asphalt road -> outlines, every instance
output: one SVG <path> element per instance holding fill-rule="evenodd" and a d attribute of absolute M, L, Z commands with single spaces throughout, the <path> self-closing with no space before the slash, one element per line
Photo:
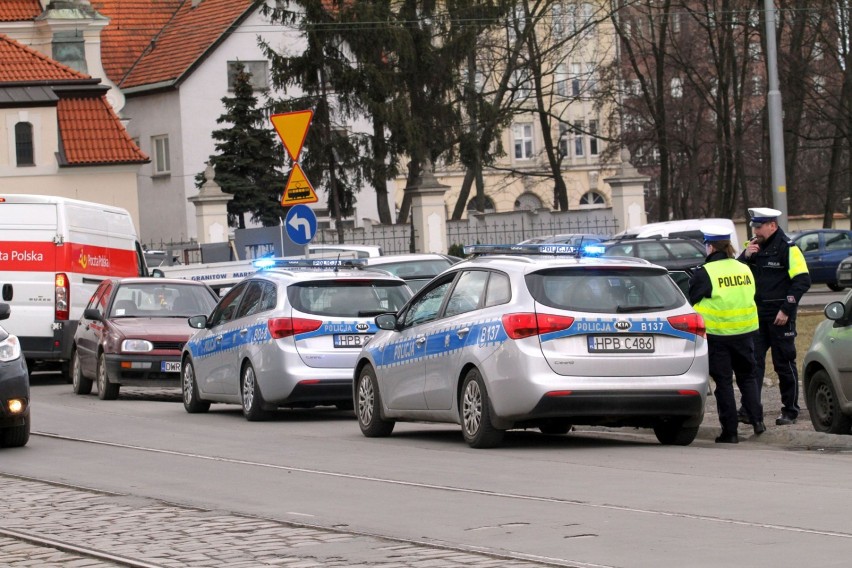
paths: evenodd
<path fill-rule="evenodd" d="M 818 284 L 813 286 L 803 297 L 800 306 L 810 309 L 815 309 L 822 310 L 825 305 L 833 301 L 843 300 L 849 290 L 844 290 L 840 292 L 834 292 L 824 285 Z"/>
<path fill-rule="evenodd" d="M 54 491 L 102 490 L 94 504 L 92 495 L 58 495 L 48 517 L 57 534 L 72 534 L 127 555 L 135 551 L 162 566 L 201 565 L 174 555 L 205 554 L 214 559 L 202 565 L 234 566 L 258 551 L 311 556 L 306 566 L 455 566 L 422 550 L 469 555 L 452 560 L 468 566 L 530 566 L 689 567 L 818 565 L 847 566 L 852 532 L 848 528 L 848 503 L 852 501 L 852 453 L 753 443 L 726 446 L 701 437 L 688 447 L 660 447 L 651 433 L 640 430 L 609 432 L 582 430 L 563 436 L 545 436 L 533 431 L 510 433 L 503 448 L 476 451 L 465 446 L 457 425 L 399 424 L 390 439 L 364 439 L 350 414 L 330 409 L 283 411 L 266 423 L 246 423 L 236 407 L 214 406 L 209 414 L 188 415 L 175 392 L 123 391 L 118 401 L 100 401 L 96 395 L 76 396 L 55 375 L 33 378 L 33 436 L 28 447 L 0 452 L 0 484 L 7 488 L 42 480 L 60 484 Z M 268 533 L 250 523 L 291 523 L 327 535 L 341 530 L 350 540 L 310 548 L 249 542 Z M 31 484 L 21 489 L 23 497 L 3 512 L 0 528 L 34 529 L 45 524 L 45 516 L 27 516 L 26 509 L 46 500 L 44 487 Z M 195 522 L 225 519 L 213 528 L 178 528 L 190 523 L 172 519 L 169 507 L 195 514 Z M 390 553 L 405 542 L 426 556 L 403 561 Z M 365 538 L 391 541 L 373 547 Z M 333 549 L 334 560 L 321 555 Z"/>

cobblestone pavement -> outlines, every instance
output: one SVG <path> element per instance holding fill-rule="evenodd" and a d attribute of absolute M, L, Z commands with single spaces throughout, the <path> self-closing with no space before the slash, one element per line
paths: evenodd
<path fill-rule="evenodd" d="M 461 567 L 484 568 L 498 567 L 535 568 L 544 564 L 306 526 L 166 504 L 153 500 L 101 493 L 0 475 L 0 495 L 4 496 L 4 509 L 0 522 L 0 566 L 12 568 L 34 567 L 87 568 L 138 565 L 153 567 L 209 567 L 226 566 L 230 568 L 273 566 L 292 568 L 336 567 L 405 568 Z M 30 534 L 68 545 L 69 549 L 24 541 L 5 535 L 3 531 Z M 115 563 L 72 551 L 74 546 L 100 551 L 119 559 Z M 122 562 L 121 558 L 134 560 L 138 563 Z"/>

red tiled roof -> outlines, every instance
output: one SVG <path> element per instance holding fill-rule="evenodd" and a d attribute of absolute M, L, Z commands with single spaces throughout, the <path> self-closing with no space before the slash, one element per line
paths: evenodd
<path fill-rule="evenodd" d="M 101 57 L 106 74 L 116 85 L 120 82 L 149 44 L 151 40 L 173 16 L 183 0 L 90 0 L 92 7 L 104 16 L 110 18 L 110 24 L 101 32 Z"/>
<path fill-rule="evenodd" d="M 145 163 L 149 159 L 130 138 L 105 96 L 100 97 L 89 97 L 59 98 L 57 109 L 60 135 L 62 140 L 65 158 L 69 165 L 85 165 L 119 163 Z"/>
<path fill-rule="evenodd" d="M 145 52 L 119 84 L 122 89 L 163 82 L 174 81 L 179 79 L 210 50 L 215 47 L 232 26 L 239 24 L 256 6 L 254 0 L 203 0 L 193 8 L 191 0 L 184 0 L 173 19 L 167 23 L 155 40 L 154 46 Z"/>
<path fill-rule="evenodd" d="M 0 22 L 6 22 L 32 20 L 42 13 L 42 9 L 39 0 L 0 0 Z"/>
<path fill-rule="evenodd" d="M 49 58 L 41 53 L 17 42 L 5 35 L 0 34 L 0 76 L 0 83 L 11 82 L 53 81 L 90 79 L 90 77 Z M 7 0 L 0 0 L 1 3 Z"/>

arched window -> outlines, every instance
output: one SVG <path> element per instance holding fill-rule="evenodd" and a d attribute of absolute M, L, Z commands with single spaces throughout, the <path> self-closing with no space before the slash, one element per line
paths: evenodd
<path fill-rule="evenodd" d="M 495 212 L 495 206 L 493 200 L 487 196 L 483 196 L 483 209 L 485 213 L 491 213 Z M 467 205 L 467 209 L 469 212 L 473 212 L 477 211 L 476 196 L 472 197 Z"/>
<path fill-rule="evenodd" d="M 16 157 L 17 166 L 31 166 L 35 165 L 34 160 L 33 128 L 31 123 L 27 122 L 20 122 L 15 125 L 15 135 Z"/>
<path fill-rule="evenodd" d="M 514 210 L 526 210 L 530 211 L 542 208 L 543 205 L 541 199 L 536 195 L 529 192 L 524 192 L 516 200 L 514 204 Z"/>
<path fill-rule="evenodd" d="M 606 203 L 605 197 L 601 194 L 595 191 L 589 191 L 581 196 L 579 204 L 581 208 L 595 208 L 604 207 Z"/>

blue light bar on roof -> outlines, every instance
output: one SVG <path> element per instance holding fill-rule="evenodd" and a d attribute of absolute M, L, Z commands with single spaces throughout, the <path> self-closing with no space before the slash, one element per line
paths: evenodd
<path fill-rule="evenodd" d="M 579 248 L 571 245 L 555 244 L 518 244 L 516 245 L 466 245 L 463 250 L 465 254 L 479 255 L 492 254 L 515 255 L 559 255 L 578 256 L 580 252 Z"/>
<path fill-rule="evenodd" d="M 366 259 L 288 259 L 262 258 L 254 261 L 253 264 L 259 270 L 271 268 L 325 268 L 329 269 L 350 268 L 363 268 L 367 263 Z"/>

